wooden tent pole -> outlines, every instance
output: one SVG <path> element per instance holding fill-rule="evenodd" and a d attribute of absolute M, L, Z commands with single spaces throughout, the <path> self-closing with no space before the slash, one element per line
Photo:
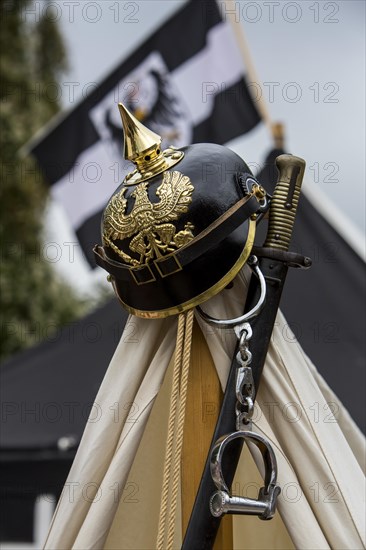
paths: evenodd
<path fill-rule="evenodd" d="M 223 395 L 215 367 L 205 339 L 197 322 L 194 322 L 190 372 L 189 375 L 185 422 L 184 427 L 184 438 L 182 456 L 182 530 L 184 535 L 186 530 L 210 446 L 213 434 L 220 409 Z M 215 550 L 227 550 L 233 548 L 232 517 L 228 515 L 224 517 L 219 530 L 214 547 Z"/>
<path fill-rule="evenodd" d="M 257 84 L 260 88 L 260 93 L 259 97 L 253 97 L 257 108 L 273 139 L 274 137 L 273 123 L 271 117 L 267 104 L 263 96 L 263 87 L 261 82 L 258 77 L 248 46 L 240 21 L 240 15 L 236 11 L 239 2 L 234 2 L 234 0 L 225 0 L 222 4 L 222 15 L 224 20 L 228 19 L 232 27 L 245 68 L 250 82 Z"/>

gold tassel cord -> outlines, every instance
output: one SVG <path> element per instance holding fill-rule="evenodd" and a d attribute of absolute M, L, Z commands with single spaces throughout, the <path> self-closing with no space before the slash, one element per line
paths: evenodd
<path fill-rule="evenodd" d="M 175 520 L 178 493 L 180 478 L 180 470 L 184 431 L 184 425 L 186 406 L 190 360 L 190 354 L 192 341 L 193 321 L 194 319 L 193 310 L 189 310 L 187 314 L 185 336 L 183 351 L 183 359 L 180 389 L 180 405 L 177 423 L 176 446 L 176 451 L 174 457 L 172 485 L 171 504 L 169 516 L 167 539 L 167 549 L 171 549 L 173 545 Z"/>
<path fill-rule="evenodd" d="M 159 550 L 163 549 L 168 501 L 173 449 L 174 443 L 174 432 L 179 391 L 179 377 L 181 366 L 183 345 L 185 326 L 185 314 L 180 314 L 178 318 L 178 322 L 175 357 L 173 373 L 172 388 L 171 392 L 169 409 L 168 430 L 164 466 L 163 480 L 158 529 L 157 548 Z"/>
<path fill-rule="evenodd" d="M 167 441 L 165 457 L 162 492 L 159 519 L 157 542 L 157 550 L 171 549 L 173 545 L 176 509 L 180 478 L 180 466 L 183 441 L 183 433 L 188 383 L 194 313 L 192 309 L 185 313 L 181 313 L 178 318 L 178 324 L 176 348 L 170 404 Z M 168 511 L 169 494 L 170 492 L 170 505 Z M 164 547 L 165 538 L 167 542 Z"/>

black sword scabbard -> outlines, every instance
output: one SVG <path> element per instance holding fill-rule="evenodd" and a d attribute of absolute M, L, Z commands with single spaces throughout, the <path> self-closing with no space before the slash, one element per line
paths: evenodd
<path fill-rule="evenodd" d="M 259 258 L 259 266 L 267 281 L 266 306 L 259 316 L 251 322 L 253 333 L 250 346 L 253 357 L 251 364 L 256 391 L 258 391 L 259 383 L 265 360 L 288 268 L 286 264 L 265 258 Z M 184 550 L 207 550 L 212 549 L 222 517 L 212 517 L 208 503 L 216 488 L 211 477 L 209 452 L 206 462 L 182 548 Z M 236 349 L 228 378 L 227 387 L 229 391 L 225 392 L 221 409 L 212 441 L 211 448 L 219 437 L 236 430 L 235 406 L 236 402 L 235 391 L 230 391 L 235 385 L 237 367 L 236 356 Z M 242 449 L 242 440 L 238 440 L 227 449 L 223 466 L 223 472 L 225 479 L 230 487 L 233 480 Z M 256 278 L 252 276 L 246 303 L 245 311 L 252 309 L 258 301 L 259 293 L 259 286 Z"/>
<path fill-rule="evenodd" d="M 289 155 L 281 155 L 276 162 L 280 172 L 271 207 L 268 232 L 265 245 L 267 252 L 264 257 L 259 257 L 259 267 L 265 278 L 267 287 L 266 304 L 260 315 L 251 322 L 253 332 L 250 347 L 253 359 L 251 365 L 256 393 L 257 392 L 275 321 L 288 269 L 286 258 L 297 207 L 305 164 L 303 160 Z M 211 450 L 210 449 L 181 550 L 210 550 L 213 546 L 221 519 L 212 515 L 209 508 L 209 501 L 216 488 L 211 476 L 210 465 Z M 235 407 L 236 403 L 235 384 L 237 366 L 236 349 L 231 367 L 220 413 L 212 440 L 211 449 L 218 438 L 236 430 Z M 223 474 L 228 486 L 232 484 L 242 449 L 242 440 L 238 439 L 227 449 L 223 466 Z M 258 301 L 259 287 L 256 278 L 252 275 L 244 312 L 250 311 Z M 268 249 L 273 251 L 272 257 L 268 257 Z M 304 262 L 304 267 L 309 267 L 309 263 Z"/>

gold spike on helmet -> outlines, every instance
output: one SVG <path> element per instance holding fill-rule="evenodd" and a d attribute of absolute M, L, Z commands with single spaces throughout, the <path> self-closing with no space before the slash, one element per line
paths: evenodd
<path fill-rule="evenodd" d="M 103 245 L 94 248 L 97 263 L 108 271 L 115 291 L 123 306 L 131 313 L 144 317 L 163 317 L 184 311 L 203 302 L 223 289 L 235 276 L 248 258 L 253 244 L 257 216 L 268 208 L 265 190 L 257 183 L 244 161 L 232 151 L 222 146 L 207 143 L 191 145 L 178 150 L 172 147 L 162 151 L 160 136 L 143 126 L 123 105 L 119 104 L 124 131 L 124 157 L 135 163 L 136 169 L 127 176 L 108 202 L 103 215 L 102 224 Z"/>
<path fill-rule="evenodd" d="M 184 156 L 184 152 L 170 149 L 163 152 L 161 149 L 161 137 L 147 128 L 136 119 L 126 108 L 121 102 L 118 106 L 121 115 L 124 131 L 124 153 L 125 159 L 134 162 L 136 166 L 136 170 L 127 176 L 126 181 L 130 185 L 134 185 L 142 182 L 169 169 L 177 163 Z"/>

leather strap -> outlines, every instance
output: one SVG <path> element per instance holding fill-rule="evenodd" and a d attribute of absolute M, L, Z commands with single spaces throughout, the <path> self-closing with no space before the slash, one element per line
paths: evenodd
<path fill-rule="evenodd" d="M 131 281 L 131 277 L 137 285 L 144 284 L 155 281 L 158 275 L 163 278 L 173 274 L 181 270 L 187 265 L 202 255 L 208 250 L 219 243 L 238 227 L 241 223 L 259 210 L 260 205 L 257 199 L 254 195 L 249 195 L 241 199 L 227 211 L 187 244 L 176 251 L 156 260 L 150 264 L 147 264 L 137 268 L 128 266 L 108 258 L 106 254 L 103 246 L 96 245 L 93 250 L 97 264 L 117 279 Z"/>

